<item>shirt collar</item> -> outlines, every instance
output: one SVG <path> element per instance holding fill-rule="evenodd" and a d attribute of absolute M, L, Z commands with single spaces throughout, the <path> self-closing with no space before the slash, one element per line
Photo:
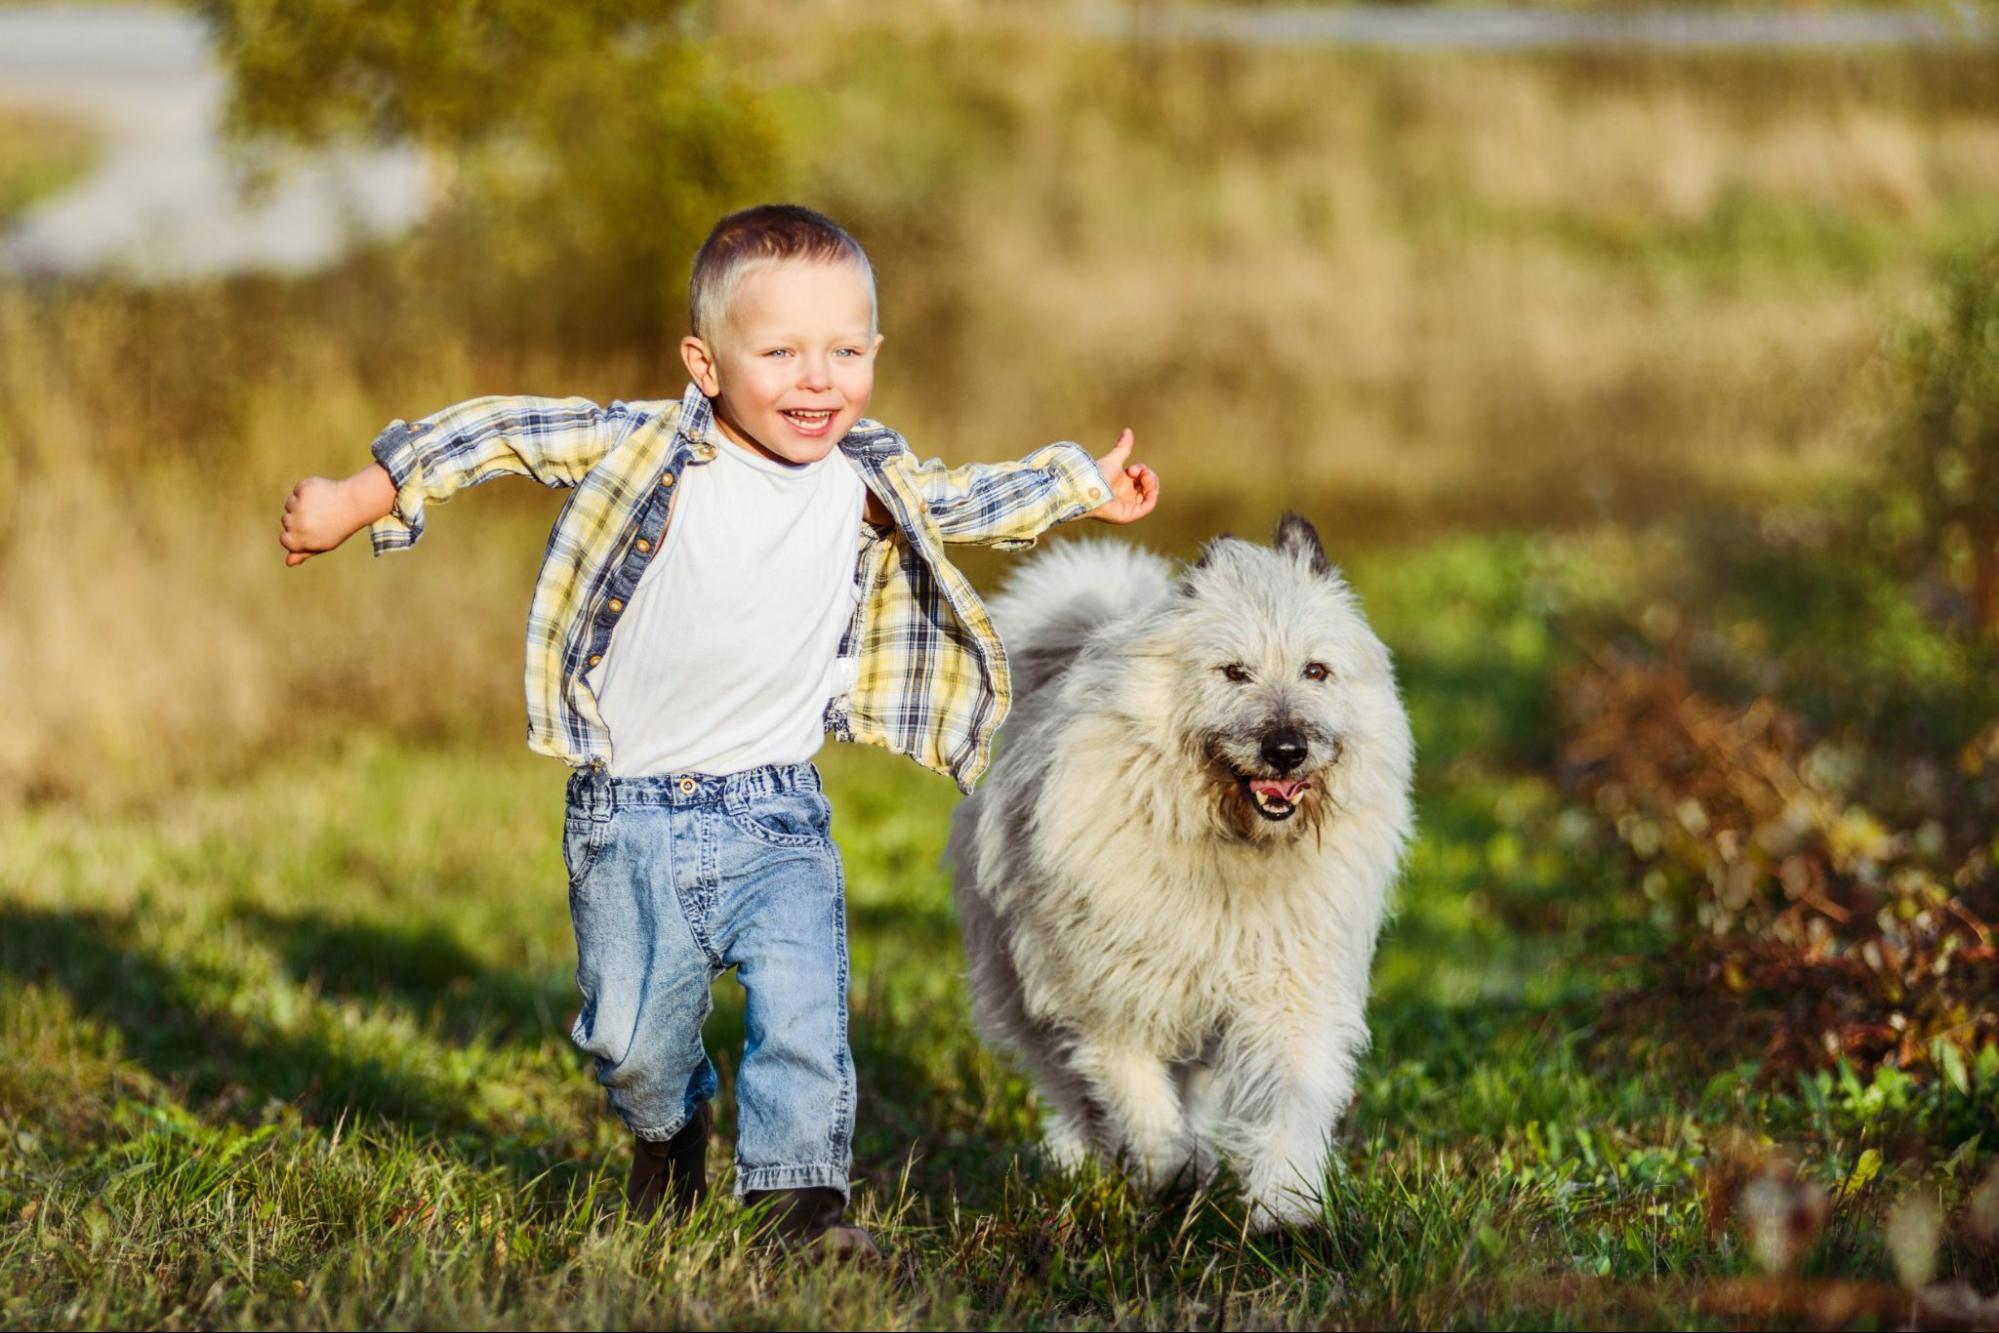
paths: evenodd
<path fill-rule="evenodd" d="M 877 463 L 902 449 L 903 442 L 896 433 L 872 419 L 863 418 L 856 422 L 837 447 L 849 457 Z"/>
<path fill-rule="evenodd" d="M 698 385 L 690 381 L 681 401 L 677 432 L 698 461 L 708 461 L 714 457 L 716 448 L 712 401 L 703 393 Z"/>

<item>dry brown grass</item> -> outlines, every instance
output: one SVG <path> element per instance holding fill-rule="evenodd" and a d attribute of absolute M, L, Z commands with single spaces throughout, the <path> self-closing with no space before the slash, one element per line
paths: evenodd
<path fill-rule="evenodd" d="M 849 218 L 878 254 L 888 335 L 877 411 L 925 448 L 952 458 L 1005 457 L 1051 437 L 1106 444 L 1128 422 L 1167 481 L 1166 506 L 1141 536 L 1175 550 L 1228 523 L 1260 529 L 1281 503 L 1317 514 L 1343 545 L 1467 524 L 1562 524 L 1639 519 L 1723 499 L 1780 496 L 1856 477 L 1871 428 L 1867 380 L 1882 331 L 1908 308 L 1938 250 L 1994 221 L 1999 190 L 1999 73 L 1948 56 L 1776 61 L 1416 59 L 1162 47 L 1126 50 L 1056 38 L 1033 18 L 825 6 L 731 12 L 725 46 L 775 101 L 789 128 L 794 193 Z M 347 725 L 518 727 L 518 632 L 553 497 L 522 485 L 460 500 L 413 557 L 373 563 L 355 549 L 287 573 L 274 543 L 277 507 L 297 475 L 351 470 L 382 423 L 480 392 L 675 394 L 681 382 L 660 350 L 587 360 L 558 348 L 496 347 L 408 303 L 390 255 L 321 280 L 141 294 L 106 287 L 0 294 L 0 687 L 28 705 L 0 735 L 0 797 L 132 793 Z"/>
<path fill-rule="evenodd" d="M 1392 509 L 1376 529 L 1502 513 L 1525 518 L 1644 512 L 1674 481 L 1726 487 L 1745 452 L 1838 470 L 1857 406 L 1851 390 L 1943 235 L 1993 218 L 1984 200 L 1999 181 L 1999 84 L 1954 65 L 1931 82 L 1895 63 L 1856 76 L 1836 62 L 1778 62 L 1723 78 L 1695 62 L 1382 58 L 1334 53 L 1255 54 L 1192 48 L 1126 52 L 1057 42 L 1025 29 L 990 37 L 985 59 L 953 61 L 951 41 L 929 34 L 933 84 L 897 92 L 936 101 L 907 120 L 950 124 L 952 107 L 977 106 L 954 157 L 924 165 L 920 214 L 937 242 L 922 268 L 922 315 L 946 311 L 949 397 L 925 394 L 915 414 L 990 452 L 1017 440 L 1025 402 L 1048 405 L 1046 432 L 1129 418 L 1189 491 L 1263 496 L 1279 489 Z M 852 185 L 852 126 L 835 116 L 803 159 L 806 175 L 868 227 L 883 211 L 879 178 Z M 884 76 L 855 68 L 856 86 Z"/>
<path fill-rule="evenodd" d="M 1974 780 L 1950 784 L 1946 820 L 1928 820 L 1927 833 L 1842 797 L 1810 763 L 1806 728 L 1780 701 L 1766 696 L 1741 709 L 1701 696 L 1681 669 L 1605 650 L 1561 683 L 1564 777 L 1633 858 L 1632 880 L 1647 879 L 1647 893 L 1674 902 L 1679 914 L 1668 974 L 1633 1000 L 1638 1010 L 1674 1003 L 1701 1016 L 1704 1048 L 1759 1047 L 1766 1077 L 1846 1063 L 1865 1070 L 1884 1063 L 1904 1071 L 1954 1070 L 1958 1084 L 1980 1058 L 1999 1069 L 1999 1019 L 1979 997 L 1999 988 L 1999 955 L 1990 918 L 1995 902 L 1989 835 L 1992 791 Z M 1947 825 L 1977 829 L 1952 848 Z"/>

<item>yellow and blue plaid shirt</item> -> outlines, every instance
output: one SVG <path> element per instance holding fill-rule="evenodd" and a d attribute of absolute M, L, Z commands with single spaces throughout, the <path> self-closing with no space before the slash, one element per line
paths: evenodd
<path fill-rule="evenodd" d="M 606 654 L 614 628 L 671 519 L 675 488 L 685 469 L 708 462 L 723 446 L 708 398 L 691 384 L 681 400 L 597 403 L 586 400 L 504 396 L 473 399 L 413 423 L 392 422 L 371 449 L 398 488 L 394 510 L 370 529 L 375 554 L 411 547 L 424 531 L 426 504 L 502 475 L 523 475 L 573 492 L 554 524 L 531 602 L 526 635 L 525 682 L 530 747 L 579 767 L 609 765 L 612 741 L 584 675 Z M 838 739 L 881 745 L 949 776 L 968 792 L 989 763 L 992 739 L 1010 704 L 1005 650 L 975 589 L 945 556 L 947 541 L 1022 549 L 1053 524 L 1079 516 L 1110 497 L 1105 478 L 1082 445 L 1052 443 L 1016 463 L 955 467 L 917 460 L 898 433 L 864 418 L 838 445 L 894 521 L 888 531 L 862 524 L 855 573 L 860 600 L 838 652 L 855 663 L 854 686 L 827 706 L 826 725 Z"/>

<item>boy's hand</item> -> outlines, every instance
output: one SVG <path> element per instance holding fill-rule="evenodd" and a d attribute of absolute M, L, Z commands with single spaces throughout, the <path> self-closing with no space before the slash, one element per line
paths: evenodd
<path fill-rule="evenodd" d="M 1084 516 L 1108 522 L 1121 524 L 1134 522 L 1150 513 L 1158 501 L 1159 483 L 1156 473 L 1146 465 L 1128 463 L 1135 442 L 1132 430 L 1126 427 L 1110 453 L 1097 460 L 1100 469 L 1112 487 L 1112 497 Z"/>
<path fill-rule="evenodd" d="M 311 476 L 298 483 L 287 500 L 281 522 L 280 543 L 286 551 L 285 564 L 294 567 L 315 555 L 335 549 L 354 533 L 387 514 L 393 506 L 396 492 L 393 481 L 379 464 L 343 481 Z"/>

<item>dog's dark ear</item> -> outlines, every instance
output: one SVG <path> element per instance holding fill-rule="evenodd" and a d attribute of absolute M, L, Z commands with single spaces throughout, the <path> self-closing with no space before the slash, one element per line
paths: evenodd
<path fill-rule="evenodd" d="M 1332 568 L 1315 527 L 1305 518 L 1294 512 L 1286 512 L 1279 520 L 1272 543 L 1277 550 L 1288 555 L 1304 557 L 1313 572 L 1321 575 L 1330 573 Z"/>

